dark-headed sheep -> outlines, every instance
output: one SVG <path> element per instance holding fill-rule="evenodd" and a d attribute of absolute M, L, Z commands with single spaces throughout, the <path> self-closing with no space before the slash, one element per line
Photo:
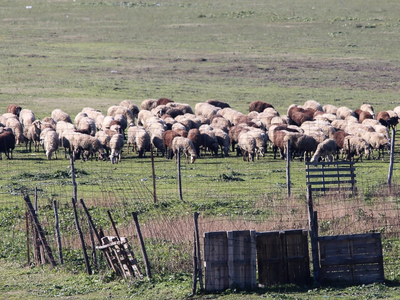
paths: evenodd
<path fill-rule="evenodd" d="M 15 137 L 11 130 L 7 130 L 5 129 L 4 131 L 0 133 L 0 159 L 2 159 L 1 154 L 1 153 L 5 153 L 8 159 L 12 158 L 12 151 L 14 150 L 16 141 L 15 138 Z"/>

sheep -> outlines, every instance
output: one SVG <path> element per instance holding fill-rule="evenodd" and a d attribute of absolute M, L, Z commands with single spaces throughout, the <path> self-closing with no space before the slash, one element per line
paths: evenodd
<path fill-rule="evenodd" d="M 119 163 L 121 160 L 121 155 L 124 144 L 124 139 L 122 134 L 117 134 L 113 135 L 110 141 L 110 143 L 111 153 L 109 157 L 111 161 L 112 164 Z"/>
<path fill-rule="evenodd" d="M 96 132 L 95 137 L 99 140 L 107 154 L 107 157 L 110 153 L 110 143 L 111 137 L 104 131 L 101 130 Z"/>
<path fill-rule="evenodd" d="M 75 132 L 71 136 L 68 132 L 67 135 L 64 131 L 64 137 L 68 138 L 71 147 L 74 154 L 74 158 L 77 158 L 80 153 L 83 152 L 86 154 L 86 158 L 87 160 L 91 154 L 92 157 L 94 153 L 99 152 L 99 158 L 103 160 L 106 158 L 106 154 L 102 145 L 100 141 L 96 138 L 92 136 L 83 133 Z M 82 160 L 84 160 L 84 156 L 82 154 Z"/>
<path fill-rule="evenodd" d="M 283 159 L 285 158 L 284 154 L 285 148 L 285 143 L 284 139 L 285 137 L 289 132 L 285 130 L 274 130 L 270 136 L 273 136 L 273 147 L 274 159 L 276 159 L 276 154 L 279 149 L 280 153 L 280 158 Z"/>
<path fill-rule="evenodd" d="M 333 162 L 334 160 L 334 155 L 336 151 L 337 147 L 336 142 L 332 139 L 326 139 L 326 140 L 319 144 L 318 145 L 316 150 L 313 156 L 309 162 L 313 162 L 317 163 L 321 157 L 323 159 L 326 161 Z"/>
<path fill-rule="evenodd" d="M 249 112 L 256 111 L 260 113 L 262 113 L 265 109 L 270 107 L 273 108 L 274 108 L 273 105 L 270 104 L 262 101 L 254 101 L 249 104 Z"/>
<path fill-rule="evenodd" d="M 259 129 L 252 129 L 247 132 L 247 133 L 254 137 L 256 143 L 255 148 L 255 154 L 257 161 L 259 158 L 259 156 L 264 157 L 267 150 L 268 136 L 263 130 Z"/>
<path fill-rule="evenodd" d="M 155 104 L 157 104 L 157 100 L 155 99 L 145 99 L 147 100 L 143 100 L 140 107 L 140 110 L 143 110 L 152 111 L 150 110 L 154 108 L 158 105 Z"/>
<path fill-rule="evenodd" d="M 173 100 L 166 98 L 161 98 L 156 101 L 156 106 L 165 105 L 169 103 L 174 102 Z"/>
<path fill-rule="evenodd" d="M 112 116 L 105 116 L 102 122 L 101 128 L 104 130 L 106 129 L 110 129 L 111 124 L 114 120 L 114 117 Z"/>
<path fill-rule="evenodd" d="M 58 150 L 59 144 L 59 138 L 57 134 L 54 130 L 48 130 L 45 135 L 42 141 L 46 152 L 46 156 L 48 160 L 50 160 L 53 153 L 54 153 L 55 160 L 56 158 L 57 160 L 57 155 L 56 151 Z"/>
<path fill-rule="evenodd" d="M 115 118 L 115 115 L 120 114 L 124 115 L 130 127 L 131 126 L 135 125 L 135 116 L 131 110 L 126 107 L 120 106 L 114 106 L 116 105 L 109 107 L 107 112 L 107 116 L 111 116 Z"/>
<path fill-rule="evenodd" d="M 378 124 L 373 126 L 372 126 L 375 131 L 375 132 L 383 134 L 388 140 L 390 137 L 388 128 L 382 125 Z"/>
<path fill-rule="evenodd" d="M 194 163 L 197 157 L 196 151 L 194 146 L 191 140 L 190 139 L 178 136 L 179 137 L 175 137 L 172 141 L 172 145 L 175 157 L 175 162 L 177 163 L 179 152 L 184 153 L 186 157 L 186 163 L 188 163 L 188 154 L 192 155 L 191 156 L 191 163 Z"/>
<path fill-rule="evenodd" d="M 34 148 L 37 153 L 39 150 L 40 140 L 41 128 L 41 124 L 40 120 L 34 120 L 32 124 L 28 125 L 25 126 L 23 133 L 25 139 L 26 147 L 26 151 L 28 147 L 28 142 L 29 144 L 29 152 L 31 152 L 31 146 L 33 141 L 34 145 Z"/>
<path fill-rule="evenodd" d="M 212 116 L 217 114 L 220 109 L 221 111 L 221 109 L 210 104 L 200 102 L 195 105 L 195 115 L 198 116 L 202 116 L 208 119 L 211 119 Z"/>
<path fill-rule="evenodd" d="M 163 119 L 167 127 L 167 130 L 171 130 L 172 129 L 172 125 L 178 122 L 169 115 L 164 115 L 160 118 Z"/>
<path fill-rule="evenodd" d="M 96 130 L 96 125 L 93 119 L 92 119 L 88 117 L 82 117 L 78 122 L 77 126 L 77 130 L 83 133 L 90 134 L 88 135 L 95 136 Z"/>
<path fill-rule="evenodd" d="M 174 111 L 176 115 L 183 115 L 187 113 L 192 114 L 194 114 L 193 110 L 189 104 L 182 103 L 170 102 L 165 105 L 165 109 L 166 108 L 164 113 L 172 115 L 174 117 L 170 112 Z"/>
<path fill-rule="evenodd" d="M 337 107 L 333 105 L 328 104 L 323 106 L 323 111 L 326 113 L 331 114 L 335 114 L 335 116 L 338 108 Z"/>
<path fill-rule="evenodd" d="M 156 149 L 157 157 L 158 155 L 158 151 L 162 152 L 161 153 L 161 157 L 165 155 L 165 149 L 164 147 L 162 138 L 165 131 L 164 129 L 153 129 L 149 131 L 151 143 Z"/>
<path fill-rule="evenodd" d="M 3 132 L 0 133 L 0 159 L 2 159 L 1 153 L 5 153 L 5 154 L 8 159 L 12 159 L 12 151 L 14 150 L 16 141 L 15 138 L 15 137 L 12 131 L 8 129 L 4 129 Z"/>
<path fill-rule="evenodd" d="M 121 129 L 121 133 L 124 134 L 125 130 L 128 126 L 128 123 L 126 117 L 122 114 L 117 114 L 114 116 L 114 120 L 110 125 L 110 130 L 113 124 L 116 124 L 116 122 L 118 122 L 117 124 L 120 125 Z M 132 126 L 131 124 L 130 126 Z"/>
<path fill-rule="evenodd" d="M 18 119 L 14 118 L 8 118 L 5 123 L 4 125 L 7 127 L 9 127 L 12 131 L 15 137 L 16 141 L 16 145 L 18 145 L 24 143 L 23 129 L 21 124 Z"/>
<path fill-rule="evenodd" d="M 138 115 L 138 122 L 137 122 L 139 126 L 143 126 L 148 118 L 158 117 L 155 114 L 147 110 L 141 110 Z"/>
<path fill-rule="evenodd" d="M 67 122 L 72 124 L 72 120 L 68 113 L 65 112 L 60 109 L 54 109 L 51 114 L 51 118 L 55 120 L 57 122 L 62 121 Z"/>
<path fill-rule="evenodd" d="M 241 123 L 244 123 L 251 120 L 250 118 L 242 113 L 230 108 L 225 108 L 218 111 L 218 115 L 219 114 L 226 119 L 229 120 L 232 125 L 237 125 Z"/>
<path fill-rule="evenodd" d="M 210 150 L 210 152 L 216 156 L 218 156 L 218 152 L 219 144 L 214 132 L 213 132 L 212 128 L 208 127 L 206 127 L 210 125 L 202 125 L 199 129 L 202 139 L 202 144 L 204 151 L 209 150 Z"/>
<path fill-rule="evenodd" d="M 123 100 L 119 105 L 120 106 L 125 107 L 132 111 L 134 118 L 137 118 L 139 111 L 139 110 L 138 106 L 131 102 L 132 101 L 127 100 Z"/>
<path fill-rule="evenodd" d="M 240 149 L 243 156 L 243 160 L 254 161 L 255 152 L 256 146 L 256 141 L 254 137 L 248 132 L 243 132 L 239 135 L 238 142 L 238 148 Z"/>
<path fill-rule="evenodd" d="M 373 115 L 366 111 L 361 111 L 359 114 L 359 115 L 358 119 L 360 123 L 362 123 L 367 119 L 371 119 L 371 121 L 374 117 Z"/>
<path fill-rule="evenodd" d="M 46 128 L 51 128 L 55 130 L 57 122 L 56 122 L 50 117 L 46 117 L 42 119 L 41 124 L 41 128 L 42 130 Z"/>
<path fill-rule="evenodd" d="M 347 154 L 347 159 L 352 160 L 354 160 L 354 155 L 358 155 L 357 162 L 361 157 L 361 162 L 364 152 L 366 157 L 369 157 L 372 151 L 370 144 L 367 141 L 360 137 L 352 135 L 349 135 L 344 138 L 342 151 Z"/>
<path fill-rule="evenodd" d="M 139 153 L 139 157 L 143 157 L 145 154 L 145 152 L 150 150 L 150 136 L 148 132 L 143 128 L 145 127 L 137 126 L 132 126 L 128 128 L 127 149 L 127 154 L 129 154 L 129 148 L 131 144 L 133 148 L 134 148 L 136 153 Z"/>
<path fill-rule="evenodd" d="M 223 108 L 230 108 L 230 105 L 229 104 L 218 100 L 214 100 L 210 99 L 211 100 L 207 100 L 206 103 L 208 103 L 216 107 L 218 107 L 222 109 Z"/>
<path fill-rule="evenodd" d="M 310 108 L 316 111 L 324 112 L 323 108 L 317 101 L 313 100 L 309 100 L 305 102 L 303 106 L 305 108 Z"/>
<path fill-rule="evenodd" d="M 163 136 L 163 144 L 166 151 L 166 158 L 171 160 L 174 154 L 172 142 L 175 137 L 181 136 L 179 133 L 173 130 L 166 130 Z"/>
<path fill-rule="evenodd" d="M 371 145 L 372 149 L 377 150 L 378 152 L 378 157 L 377 159 L 381 158 L 381 154 L 382 154 L 382 158 L 384 158 L 384 150 L 390 151 L 390 143 L 389 139 L 384 136 L 383 134 L 375 132 L 368 132 L 363 136 L 366 141 L 367 142 Z"/>
<path fill-rule="evenodd" d="M 102 130 L 102 124 L 105 117 L 101 112 L 93 108 L 87 107 L 82 109 L 82 113 L 86 113 L 88 117 L 94 120 L 96 125 L 96 129 L 98 130 Z"/>
<path fill-rule="evenodd" d="M 227 133 L 221 129 L 217 128 L 214 128 L 213 131 L 220 147 L 221 149 L 221 154 L 226 157 L 229 156 L 230 139 L 228 133 Z"/>
<path fill-rule="evenodd" d="M 363 120 L 362 124 L 364 125 L 368 125 L 373 127 L 377 125 L 381 125 L 381 124 L 378 120 L 372 119 L 366 119 L 364 120 Z"/>
<path fill-rule="evenodd" d="M 313 116 L 315 111 L 313 109 L 309 108 L 304 109 L 304 108 L 292 106 L 288 111 L 288 116 L 293 123 L 298 126 L 301 126 L 301 124 L 307 121 L 311 121 L 313 120 Z"/>
<path fill-rule="evenodd" d="M 399 121 L 399 117 L 397 116 L 390 117 L 389 113 L 385 111 L 381 111 L 376 114 L 376 120 L 377 120 L 383 125 L 387 127 L 393 128 L 396 127 Z"/>
<path fill-rule="evenodd" d="M 74 121 L 75 124 L 78 128 L 80 120 L 85 117 L 89 117 L 88 116 L 86 112 L 80 112 L 75 116 Z"/>
<path fill-rule="evenodd" d="M 394 108 L 393 110 L 399 117 L 400 113 L 400 106 L 398 106 Z"/>
<path fill-rule="evenodd" d="M 59 121 L 56 125 L 56 131 L 60 139 L 59 146 L 62 146 L 64 149 L 64 155 L 66 159 L 67 157 L 67 153 L 66 151 L 67 147 L 69 150 L 69 154 L 71 151 L 71 147 L 68 139 L 64 139 L 64 133 L 67 131 L 74 131 L 76 130 L 75 126 L 71 123 L 63 121 Z M 66 144 L 63 143 L 65 142 Z"/>
<path fill-rule="evenodd" d="M 34 114 L 31 110 L 27 109 L 22 109 L 20 112 L 19 116 L 19 120 L 23 127 L 31 125 L 36 119 Z"/>
<path fill-rule="evenodd" d="M 371 104 L 362 104 L 360 108 L 361 110 L 369 113 L 374 119 L 375 115 L 374 110 Z"/>
<path fill-rule="evenodd" d="M 248 115 L 251 119 L 258 119 L 258 117 L 260 113 L 259 113 L 255 111 L 251 111 L 253 112 L 249 112 Z"/>
<path fill-rule="evenodd" d="M 348 133 L 343 130 L 339 130 L 334 133 L 333 138 L 335 141 L 337 146 L 336 157 L 338 160 L 339 156 L 339 151 L 341 151 L 343 149 L 345 137 L 349 135 L 349 133 Z"/>
<path fill-rule="evenodd" d="M 264 113 L 276 116 L 280 116 L 279 112 L 276 109 L 272 107 L 267 107 L 267 109 L 266 107 L 262 113 Z"/>
<path fill-rule="evenodd" d="M 344 107 L 339 107 L 336 112 L 336 115 L 340 118 L 344 120 L 346 117 L 351 116 L 356 117 L 355 114 L 352 110 L 348 108 L 343 106 Z"/>
<path fill-rule="evenodd" d="M 188 131 L 195 126 L 194 125 L 194 124 L 192 120 L 187 118 L 183 115 L 178 115 L 180 116 L 175 117 L 175 120 L 185 126 L 186 130 Z"/>
<path fill-rule="evenodd" d="M 189 130 L 187 138 L 189 138 L 192 142 L 195 148 L 197 156 L 198 158 L 200 155 L 200 147 L 202 143 L 202 137 L 200 132 L 198 128 L 193 128 Z"/>
<path fill-rule="evenodd" d="M 195 129 L 196 128 L 198 129 L 202 124 L 202 120 L 199 118 L 195 116 L 197 115 L 191 114 L 186 113 L 186 114 L 182 115 L 186 118 L 191 120 Z"/>
<path fill-rule="evenodd" d="M 14 104 L 11 104 L 7 106 L 7 113 L 10 113 L 16 115 L 18 117 L 19 117 L 21 109 L 23 109 L 19 106 Z"/>
<path fill-rule="evenodd" d="M 287 143 L 289 140 L 290 144 L 291 159 L 294 159 L 295 156 L 298 155 L 306 161 L 311 153 L 315 152 L 319 143 L 311 136 L 305 134 L 299 133 L 295 133 L 291 132 L 286 134 L 283 139 L 284 152 L 288 151 L 287 150 Z"/>

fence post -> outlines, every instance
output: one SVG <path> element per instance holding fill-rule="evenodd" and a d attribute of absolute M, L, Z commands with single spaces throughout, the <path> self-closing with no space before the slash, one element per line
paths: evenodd
<path fill-rule="evenodd" d="M 60 232 L 59 227 L 59 220 L 57 208 L 57 204 L 56 200 L 53 200 L 53 207 L 55 218 L 55 231 L 57 243 L 59 258 L 59 263 L 62 264 L 63 264 L 63 260 L 62 249 Z"/>
<path fill-rule="evenodd" d="M 202 264 L 201 259 L 200 242 L 198 226 L 198 219 L 199 213 L 195 211 L 193 216 L 194 218 L 194 223 L 195 243 L 195 248 L 197 260 L 197 271 L 200 289 L 200 291 L 203 291 L 204 287 L 203 288 L 203 283 Z"/>
<path fill-rule="evenodd" d="M 70 154 L 70 160 L 71 170 L 71 174 L 73 189 L 73 198 L 72 198 L 75 203 L 77 203 L 77 187 L 75 175 L 74 160 L 73 156 L 74 155 Z"/>
<path fill-rule="evenodd" d="M 180 149 L 178 149 L 177 158 L 177 163 L 178 181 L 179 197 L 183 202 L 182 193 L 181 174 L 181 153 Z"/>
<path fill-rule="evenodd" d="M 312 198 L 311 185 L 307 183 L 307 199 L 309 219 L 309 224 L 311 244 L 312 255 L 313 271 L 313 276 L 316 283 L 319 283 L 320 269 L 319 262 L 318 239 L 318 231 L 317 216 L 317 212 L 313 210 L 313 202 Z"/>
<path fill-rule="evenodd" d="M 26 221 L 26 228 L 27 244 L 27 258 L 28 266 L 30 267 L 31 264 L 30 259 L 30 254 L 29 231 L 29 213 L 27 212 L 25 213 Z"/>
<path fill-rule="evenodd" d="M 394 161 L 394 157 L 395 139 L 395 129 L 396 128 L 392 127 L 391 136 L 392 134 L 391 143 L 390 161 L 388 176 L 387 183 L 389 187 L 390 191 L 391 190 L 392 182 L 393 167 Z"/>
<path fill-rule="evenodd" d="M 154 157 L 153 150 L 153 146 L 151 143 L 151 149 L 150 151 L 151 155 L 152 171 L 153 187 L 153 193 L 154 203 L 158 202 L 157 201 L 156 192 L 156 179 L 155 172 Z"/>
<path fill-rule="evenodd" d="M 290 142 L 288 139 L 287 143 L 286 156 L 286 170 L 287 188 L 287 197 L 289 198 L 291 194 L 290 183 L 290 159 L 291 155 L 290 150 Z"/>
<path fill-rule="evenodd" d="M 151 279 L 152 277 L 150 265 L 147 254 L 143 238 L 140 227 L 138 219 L 137 214 L 136 212 L 132 212 L 132 215 L 135 223 L 138 236 L 141 247 L 142 253 L 144 260 L 147 277 Z"/>
<path fill-rule="evenodd" d="M 84 240 L 82 232 L 80 227 L 77 213 L 76 204 L 77 200 L 73 198 L 72 197 L 72 202 L 74 214 L 75 222 L 77 231 L 80 238 L 82 248 L 83 252 L 86 269 L 88 275 L 92 275 L 92 271 L 89 262 L 86 249 Z"/>

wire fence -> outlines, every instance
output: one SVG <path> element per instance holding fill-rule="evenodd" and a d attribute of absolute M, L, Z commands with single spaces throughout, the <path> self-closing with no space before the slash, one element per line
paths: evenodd
<path fill-rule="evenodd" d="M 84 200 L 97 227 L 104 230 L 105 235 L 115 235 L 106 213 L 109 210 L 117 224 L 119 235 L 128 238 L 139 260 L 139 264 L 143 263 L 131 212 L 138 212 L 143 236 L 150 253 L 149 259 L 154 272 L 176 272 L 192 270 L 193 229 L 193 211 L 199 212 L 199 231 L 202 238 L 205 232 L 220 231 L 253 230 L 260 232 L 308 228 L 308 213 L 307 209 L 305 167 L 304 163 L 296 162 L 291 164 L 291 197 L 287 197 L 285 160 L 271 159 L 269 152 L 266 157 L 252 163 L 245 162 L 239 157 L 198 159 L 195 164 L 182 164 L 182 180 L 183 202 L 178 197 L 177 168 L 175 163 L 160 157 L 155 158 L 156 198 L 153 193 L 153 184 L 150 158 L 140 159 L 128 157 L 117 165 L 76 161 L 78 189 L 78 198 Z M 376 162 L 367 161 L 356 163 L 357 185 L 358 194 L 354 197 L 340 195 L 328 196 L 314 196 L 314 208 L 318 213 L 320 236 L 374 232 L 382 233 L 384 240 L 385 273 L 387 279 L 399 279 L 400 265 L 396 258 L 400 244 L 396 240 L 399 236 L 400 204 L 399 170 L 395 168 L 391 190 L 386 184 L 388 159 L 380 162 L 383 170 L 376 170 Z M 51 248 L 55 253 L 57 248 L 54 227 L 53 201 L 56 200 L 59 210 L 61 241 L 63 248 L 76 264 L 81 266 L 80 246 L 72 211 L 71 199 L 73 194 L 68 159 L 61 162 L 38 160 L 33 162 L 29 160 L 23 165 L 6 160 L 8 174 L 13 180 L 1 189 L 5 195 L 4 206 L 10 208 L 10 214 L 19 213 L 10 224 L 3 236 L 8 237 L 11 244 L 7 252 L 26 252 L 26 236 L 23 195 L 28 194 L 33 198 L 35 186 L 38 190 L 37 205 L 39 218 Z M 78 203 L 78 215 L 85 241 L 89 251 L 93 250 L 87 218 Z M 17 152 L 13 160 L 22 160 L 27 154 Z M 395 161 L 399 160 L 399 154 L 395 152 Z M 201 238 L 201 249 L 205 246 Z M 2 224 L 9 224 L 4 219 Z"/>

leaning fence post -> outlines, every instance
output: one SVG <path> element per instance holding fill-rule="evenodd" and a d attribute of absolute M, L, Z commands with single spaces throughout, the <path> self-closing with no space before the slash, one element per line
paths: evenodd
<path fill-rule="evenodd" d="M 317 212 L 313 210 L 313 204 L 311 186 L 310 184 L 307 184 L 307 202 L 308 206 L 309 224 L 311 244 L 312 255 L 313 271 L 314 279 L 316 283 L 319 283 L 320 269 L 319 262 L 318 239 L 318 231 L 317 216 Z"/>
<path fill-rule="evenodd" d="M 27 244 L 27 258 L 28 266 L 30 267 L 31 264 L 30 259 L 30 254 L 29 231 L 29 213 L 27 212 L 25 213 L 26 221 L 26 228 Z"/>
<path fill-rule="evenodd" d="M 55 218 L 55 231 L 57 243 L 59 258 L 59 263 L 62 264 L 63 264 L 63 260 L 62 249 L 60 232 L 59 227 L 59 220 L 57 208 L 57 204 L 56 200 L 53 200 L 53 207 Z"/>
<path fill-rule="evenodd" d="M 72 154 L 70 154 L 70 160 L 71 170 L 71 174 L 73 189 L 73 198 L 72 198 L 75 202 L 76 204 L 77 200 L 77 187 L 75 173 L 74 163 L 74 159 Z"/>
<path fill-rule="evenodd" d="M 154 158 L 153 149 L 153 145 L 151 145 L 151 152 L 150 150 L 151 155 L 152 171 L 153 187 L 153 195 L 154 203 L 158 202 L 157 201 L 156 190 L 156 180 L 155 171 Z"/>
<path fill-rule="evenodd" d="M 74 214 L 75 222 L 77 231 L 80 238 L 82 248 L 83 252 L 86 269 L 88 275 L 92 275 L 92 271 L 90 266 L 88 258 L 85 244 L 83 236 L 79 223 L 76 206 L 76 199 L 72 198 L 72 202 Z"/>
<path fill-rule="evenodd" d="M 200 291 L 203 291 L 203 281 L 202 266 L 201 259 L 200 242 L 198 226 L 198 219 L 199 213 L 195 212 L 194 215 L 194 227 L 196 242 L 197 259 L 198 263 L 197 263 Z"/>
<path fill-rule="evenodd" d="M 146 272 L 148 278 L 152 278 L 150 265 L 147 254 L 143 238 L 140 228 L 139 222 L 138 219 L 137 214 L 136 212 L 132 212 L 132 214 L 136 227 L 140 244 L 141 246 L 142 253 L 144 260 Z"/>

